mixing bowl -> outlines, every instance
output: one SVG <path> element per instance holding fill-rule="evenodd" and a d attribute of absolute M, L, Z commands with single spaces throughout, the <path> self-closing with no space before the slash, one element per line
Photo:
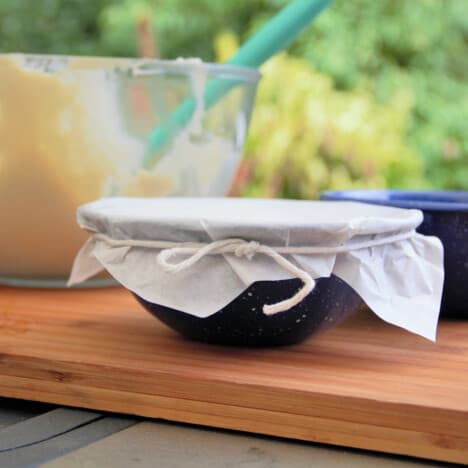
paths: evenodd
<path fill-rule="evenodd" d="M 149 302 L 134 294 L 141 304 L 152 314 L 170 327 L 188 338 L 212 344 L 243 346 L 277 346 L 294 344 L 338 324 L 343 320 L 357 311 L 363 305 L 363 301 L 357 293 L 341 279 L 333 275 L 328 278 L 318 278 L 315 289 L 299 303 L 287 312 L 269 316 L 262 312 L 263 303 L 275 302 L 288 298 L 301 287 L 302 283 L 298 278 L 278 281 L 261 281 L 254 283 L 230 303 L 214 314 L 205 318 L 200 318 L 187 313 Z"/>
<path fill-rule="evenodd" d="M 0 55 L 0 214 L 2 221 L 0 231 L 0 283 L 17 285 L 64 286 L 76 253 L 87 236 L 76 226 L 75 215 L 77 206 L 99 198 L 117 195 L 147 197 L 170 196 L 224 196 L 228 191 L 242 152 L 259 77 L 257 70 L 244 67 L 208 64 L 195 59 L 179 59 L 174 61 L 11 54 Z M 164 146 L 153 153 L 148 152 L 150 136 L 169 121 L 175 110 L 187 104 L 190 111 L 180 128 L 171 128 L 174 138 L 167 138 Z M 224 92 L 215 99 L 205 100 L 206 86 L 214 81 Z"/>
<path fill-rule="evenodd" d="M 355 312 L 364 301 L 381 319 L 432 340 L 435 336 L 443 281 L 443 253 L 441 241 L 413 232 L 423 219 L 422 212 L 359 203 L 233 198 L 121 198 L 113 197 L 86 204 L 78 209 L 77 221 L 90 237 L 76 258 L 69 280 L 70 286 L 78 284 L 105 269 L 123 286 L 135 295 L 150 312 L 171 327 L 190 338 L 211 343 L 253 346 L 292 344 L 332 325 Z"/>
<path fill-rule="evenodd" d="M 321 199 L 338 201 L 345 200 L 356 201 L 405 208 L 421 209 L 424 215 L 424 220 L 417 230 L 422 234 L 436 236 L 442 241 L 444 248 L 444 261 L 445 277 L 441 311 L 441 317 L 468 318 L 468 191 L 413 191 L 391 190 L 346 190 L 344 191 L 329 191 L 322 193 Z"/>

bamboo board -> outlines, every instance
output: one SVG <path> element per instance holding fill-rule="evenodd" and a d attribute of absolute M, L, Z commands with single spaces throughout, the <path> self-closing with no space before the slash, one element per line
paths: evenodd
<path fill-rule="evenodd" d="M 37 290 L 0 287 L 0 396 L 28 399 L 100 410 L 112 411 L 271 435 L 454 462 L 468 462 L 468 322 L 440 322 L 438 342 L 434 344 L 381 321 L 369 313 L 360 314 L 337 327 L 299 345 L 270 349 L 243 349 L 205 345 L 183 339 L 160 323 L 141 308 L 129 293 L 119 288 L 92 290 Z"/>

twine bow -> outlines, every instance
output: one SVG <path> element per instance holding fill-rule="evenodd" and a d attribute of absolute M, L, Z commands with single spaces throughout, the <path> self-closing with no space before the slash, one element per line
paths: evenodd
<path fill-rule="evenodd" d="M 283 256 L 298 254 L 306 255 L 321 254 L 336 254 L 402 241 L 413 236 L 416 232 L 412 230 L 362 242 L 335 246 L 313 246 L 297 247 L 293 246 L 277 247 L 271 247 L 255 241 L 247 241 L 243 239 L 234 238 L 215 241 L 208 243 L 187 243 L 163 241 L 149 241 L 129 239 L 121 240 L 111 238 L 104 234 L 98 233 L 93 236 L 95 240 L 101 240 L 114 247 L 132 247 L 155 248 L 161 249 L 156 258 L 157 263 L 167 274 L 175 274 L 188 269 L 207 255 L 233 254 L 238 257 L 244 257 L 250 261 L 258 254 L 262 254 L 271 258 L 286 271 L 303 282 L 303 286 L 291 297 L 273 304 L 264 304 L 263 309 L 264 315 L 271 315 L 288 310 L 301 302 L 314 288 L 316 283 L 309 273 L 295 265 Z M 170 262 L 176 257 L 184 257 L 178 262 Z"/>

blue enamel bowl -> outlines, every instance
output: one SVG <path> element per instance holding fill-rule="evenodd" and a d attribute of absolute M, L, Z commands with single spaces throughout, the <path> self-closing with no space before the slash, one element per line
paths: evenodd
<path fill-rule="evenodd" d="M 281 301 L 291 296 L 303 285 L 300 279 L 292 279 L 276 281 L 261 281 L 254 283 L 230 303 L 213 315 L 203 318 L 196 317 L 184 312 L 149 302 L 136 295 L 139 302 L 153 315 L 167 325 L 187 338 L 213 344 L 256 347 L 291 345 L 302 341 L 337 324 L 360 309 L 364 303 L 359 295 L 341 279 L 333 275 L 331 277 L 318 279 L 314 290 L 286 313 L 280 313 L 267 317 L 262 311 L 263 304 Z"/>
<path fill-rule="evenodd" d="M 441 317 L 461 318 L 468 319 L 468 191 L 413 191 L 391 190 L 346 190 L 344 191 L 327 191 L 322 193 L 320 198 L 324 200 L 343 201 L 355 201 L 373 204 L 420 210 L 424 213 L 424 219 L 418 230 L 421 234 L 435 236 L 442 241 L 444 248 L 444 257 L 445 277 L 441 309 Z"/>

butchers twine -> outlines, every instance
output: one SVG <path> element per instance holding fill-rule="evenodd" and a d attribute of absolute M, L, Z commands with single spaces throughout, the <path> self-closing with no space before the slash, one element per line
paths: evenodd
<path fill-rule="evenodd" d="M 156 257 L 157 264 L 167 273 L 174 274 L 186 270 L 207 255 L 233 254 L 239 257 L 244 257 L 250 260 L 257 254 L 262 254 L 271 258 L 285 270 L 303 282 L 303 286 L 290 298 L 273 304 L 264 304 L 263 309 L 264 315 L 271 315 L 288 310 L 299 303 L 314 289 L 316 282 L 306 271 L 298 267 L 283 255 L 296 255 L 337 254 L 389 244 L 409 239 L 415 235 L 415 231 L 411 230 L 382 238 L 373 239 L 357 243 L 333 246 L 277 246 L 273 247 L 261 244 L 255 241 L 250 241 L 238 238 L 232 238 L 205 243 L 194 243 L 148 240 L 136 240 L 132 239 L 118 240 L 101 233 L 94 234 L 93 239 L 102 241 L 112 247 L 136 247 L 162 249 Z M 183 257 L 184 259 L 177 262 L 170 262 L 176 257 Z"/>

